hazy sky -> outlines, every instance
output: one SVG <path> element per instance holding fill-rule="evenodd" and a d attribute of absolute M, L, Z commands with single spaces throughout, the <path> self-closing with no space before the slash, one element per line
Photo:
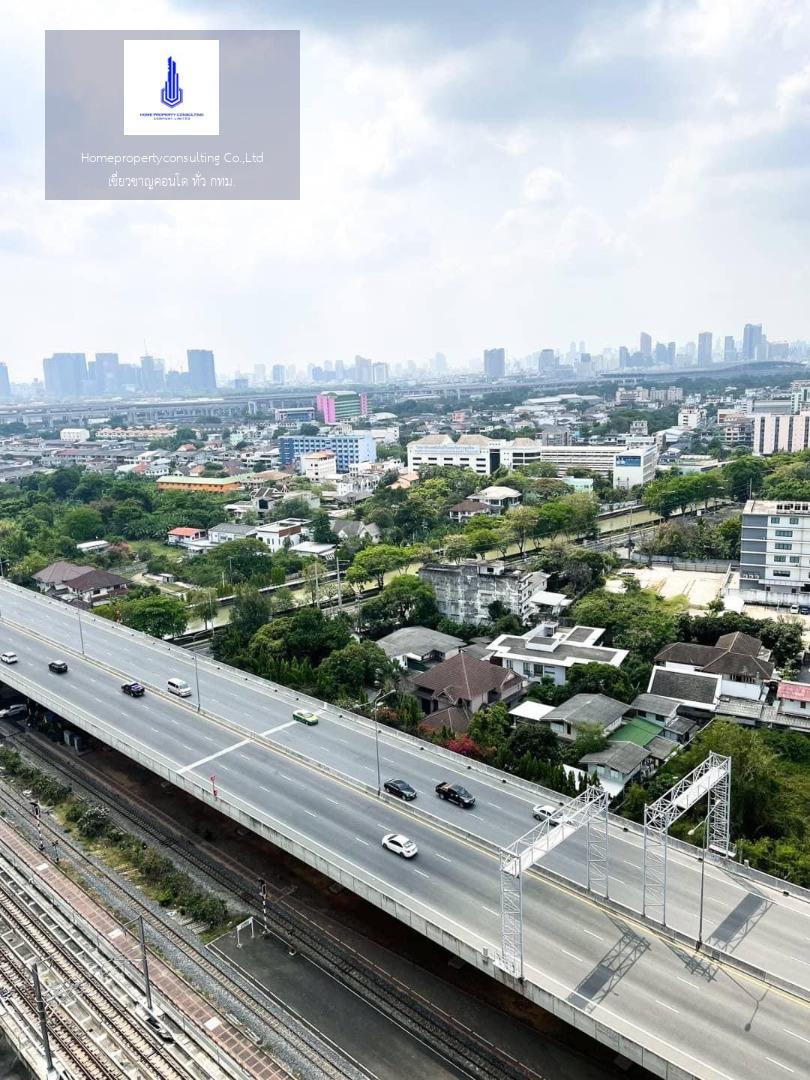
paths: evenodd
<path fill-rule="evenodd" d="M 419 0 L 397 5 L 371 0 L 260 3 L 79 0 L 60 2 L 0 0 L 0 356 L 18 379 L 41 375 L 41 358 L 55 351 L 118 351 L 127 362 L 148 348 L 178 367 L 187 347 L 213 347 L 220 371 L 251 370 L 253 363 L 348 361 L 357 353 L 392 362 L 420 360 L 440 349 L 454 363 L 493 345 L 504 345 L 512 356 L 582 338 L 590 350 L 637 341 L 639 329 L 682 342 L 706 328 L 740 336 L 744 321 L 763 322 L 771 339 L 810 337 L 810 130 L 810 0 L 706 0 L 702 2 Z M 43 196 L 43 29 L 50 27 L 183 30 L 249 25 L 259 20 L 302 30 L 302 199 L 296 203 L 45 203 Z"/>

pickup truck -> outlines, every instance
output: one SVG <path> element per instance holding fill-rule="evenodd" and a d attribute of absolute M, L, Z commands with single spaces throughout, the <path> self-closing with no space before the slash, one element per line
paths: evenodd
<path fill-rule="evenodd" d="M 453 802 L 457 805 L 466 809 L 472 808 L 475 804 L 475 798 L 462 786 L 458 784 L 452 784 L 448 782 L 440 782 L 435 789 L 437 795 L 444 800 Z"/>

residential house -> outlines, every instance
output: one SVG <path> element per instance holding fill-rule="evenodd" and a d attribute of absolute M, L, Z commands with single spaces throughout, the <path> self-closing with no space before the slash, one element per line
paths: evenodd
<path fill-rule="evenodd" d="M 257 526 L 240 524 L 235 522 L 226 522 L 215 526 L 208 530 L 208 538 L 212 546 L 227 542 L 255 538 L 257 531 Z"/>
<path fill-rule="evenodd" d="M 307 521 L 294 518 L 286 518 L 257 527 L 256 537 L 272 551 L 279 551 L 285 548 L 296 547 L 306 538 Z"/>
<path fill-rule="evenodd" d="M 649 758 L 646 749 L 631 742 L 612 742 L 606 748 L 584 755 L 580 760 L 580 764 L 589 775 L 596 775 L 602 787 L 612 797 L 621 794 L 628 783 L 637 778 L 641 778 L 643 767 Z"/>
<path fill-rule="evenodd" d="M 62 559 L 52 563 L 33 575 L 41 592 L 56 596 L 65 591 L 67 581 L 80 576 L 95 569 L 88 565 L 78 565 Z"/>
<path fill-rule="evenodd" d="M 385 653 L 388 658 L 404 669 L 424 671 L 458 654 L 465 643 L 463 639 L 421 626 L 412 626 L 398 629 L 380 639 L 376 643 Z"/>
<path fill-rule="evenodd" d="M 810 683 L 783 680 L 779 683 L 776 695 L 778 703 L 778 724 L 798 730 L 810 731 Z"/>
<path fill-rule="evenodd" d="M 553 708 L 544 715 L 540 722 L 548 726 L 562 741 L 571 743 L 584 731 L 596 729 L 605 736 L 617 730 L 620 726 L 627 708 L 626 704 L 603 694 L 577 693 L 560 705 Z"/>
<path fill-rule="evenodd" d="M 367 523 L 350 519 L 336 518 L 331 522 L 332 531 L 340 541 L 361 541 L 368 540 L 372 543 L 379 543 L 381 536 L 381 531 L 376 523 Z"/>
<path fill-rule="evenodd" d="M 446 726 L 455 731 L 466 731 L 472 716 L 481 708 L 501 702 L 511 705 L 524 692 L 525 682 L 516 674 L 460 652 L 424 672 L 413 673 L 410 677 L 411 692 L 417 697 L 427 718 L 425 722 L 434 731 Z"/>
<path fill-rule="evenodd" d="M 768 691 L 767 683 L 773 676 L 774 666 L 770 659 L 770 652 L 763 647 L 759 639 L 743 633 L 737 632 L 721 635 L 714 646 L 677 642 L 668 645 L 655 656 L 655 663 L 670 671 L 720 676 L 719 693 L 722 697 L 741 698 L 757 702 L 764 700 Z"/>
<path fill-rule="evenodd" d="M 503 634 L 492 641 L 487 649 L 492 662 L 515 671 L 529 681 L 538 682 L 548 678 L 556 685 L 563 685 L 567 680 L 569 671 L 575 664 L 600 663 L 619 668 L 628 655 L 627 651 L 597 644 L 606 631 L 602 628 L 579 626 L 560 628 L 556 622 L 544 622 L 522 635 Z"/>
<path fill-rule="evenodd" d="M 500 514 L 522 502 L 522 495 L 520 491 L 504 486 L 495 485 L 486 487 L 473 495 L 473 499 L 486 505 L 493 514 Z"/>
<path fill-rule="evenodd" d="M 460 501 L 449 509 L 448 516 L 452 522 L 465 523 L 474 517 L 482 515 L 488 515 L 492 512 L 489 505 L 475 498 L 469 498 Z"/>
<path fill-rule="evenodd" d="M 105 570 L 94 568 L 65 582 L 65 591 L 63 597 L 66 601 L 73 603 L 78 602 L 86 607 L 90 607 L 107 602 L 113 598 L 126 595 L 131 583 L 128 579 Z"/>
<path fill-rule="evenodd" d="M 188 547 L 207 538 L 207 533 L 205 529 L 190 527 L 178 527 L 171 530 L 167 533 L 167 545 Z"/>

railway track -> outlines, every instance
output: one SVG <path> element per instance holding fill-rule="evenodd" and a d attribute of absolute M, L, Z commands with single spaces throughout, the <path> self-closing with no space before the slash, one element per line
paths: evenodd
<path fill-rule="evenodd" d="M 165 849 L 174 849 L 184 861 L 240 900 L 261 925 L 266 914 L 268 931 L 325 971 L 403 1029 L 416 1037 L 439 1057 L 475 1080 L 543 1080 L 539 1074 L 516 1060 L 498 1047 L 460 1025 L 455 1019 L 412 991 L 335 937 L 324 927 L 284 900 L 282 893 L 268 899 L 265 913 L 262 909 L 254 880 L 203 854 L 192 840 L 121 798 L 121 793 L 99 777 L 93 776 L 92 787 L 81 772 L 60 760 L 56 761 L 42 747 L 25 747 L 65 779 L 72 787 L 94 801 L 107 801 L 114 806 L 116 814 L 133 824 Z M 144 917 L 154 921 L 151 910 L 142 905 Z M 203 967 L 211 962 L 202 956 Z M 167 934 L 175 932 L 169 923 Z"/>
<path fill-rule="evenodd" d="M 285 1023 L 272 1011 L 262 1008 L 255 994 L 249 993 L 225 971 L 225 965 L 216 964 L 201 950 L 194 952 L 193 960 L 197 968 L 215 981 L 250 1014 L 257 1030 L 268 1029 L 289 1045 L 326 1080 L 357 1080 L 358 1069 L 345 1067 L 339 1054 L 331 1055 L 327 1046 L 323 1051 L 312 1045 L 292 1026 Z M 189 943 L 176 929 L 170 920 L 161 918 L 150 906 L 139 898 L 136 889 L 123 888 L 112 873 L 88 857 L 79 844 L 58 830 L 43 818 L 40 823 L 42 830 L 57 838 L 62 853 L 69 851 L 76 863 L 88 866 L 94 875 L 103 877 L 107 889 L 117 897 L 124 906 L 143 916 L 145 923 L 158 931 L 163 938 L 188 955 Z M 16 812 L 28 817 L 30 813 L 25 799 L 0 785 L 0 805 L 11 806 Z M 260 995 L 277 1007 L 284 1005 L 263 989 Z M 231 1025 L 234 1019 L 221 1013 L 224 1024 Z"/>
<path fill-rule="evenodd" d="M 106 990 L 102 982 L 74 959 L 70 951 L 57 937 L 55 933 L 33 917 L 6 882 L 0 878 L 0 914 L 5 921 L 16 929 L 43 960 L 47 960 L 52 970 L 58 973 L 62 980 L 80 993 L 86 1005 L 110 1030 L 121 1047 L 144 1072 L 144 1076 L 158 1080 L 187 1080 L 189 1073 L 175 1064 L 161 1046 L 151 1041 L 140 1026 L 133 1021 L 127 1008 Z"/>

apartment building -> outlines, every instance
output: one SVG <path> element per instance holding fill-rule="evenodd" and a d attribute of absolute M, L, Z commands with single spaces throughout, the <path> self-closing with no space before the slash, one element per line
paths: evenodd
<path fill-rule="evenodd" d="M 376 444 L 367 432 L 358 432 L 353 434 L 318 435 L 314 436 L 287 435 L 280 436 L 278 441 L 280 461 L 283 466 L 289 467 L 305 455 L 325 450 L 332 451 L 335 455 L 337 473 L 349 473 L 352 467 L 364 462 L 376 462 Z"/>
<path fill-rule="evenodd" d="M 333 483 L 337 477 L 337 465 L 335 452 L 330 450 L 319 450 L 300 456 L 300 470 L 303 475 L 314 483 L 318 484 L 327 483 Z"/>
<path fill-rule="evenodd" d="M 531 614 L 531 597 L 538 590 L 545 589 L 549 576 L 542 572 L 532 572 L 509 566 L 501 561 L 462 560 L 459 564 L 425 564 L 418 572 L 418 576 L 433 587 L 441 614 L 458 622 L 482 623 L 489 620 L 489 605 L 499 600 L 506 609 L 524 620 Z"/>
<path fill-rule="evenodd" d="M 766 456 L 779 452 L 797 452 L 810 448 L 810 409 L 798 413 L 789 415 L 770 412 L 753 414 L 753 454 L 759 456 Z"/>
<path fill-rule="evenodd" d="M 766 500 L 749 500 L 743 509 L 740 566 L 740 591 L 744 596 L 765 604 L 810 604 L 810 502 Z"/>

